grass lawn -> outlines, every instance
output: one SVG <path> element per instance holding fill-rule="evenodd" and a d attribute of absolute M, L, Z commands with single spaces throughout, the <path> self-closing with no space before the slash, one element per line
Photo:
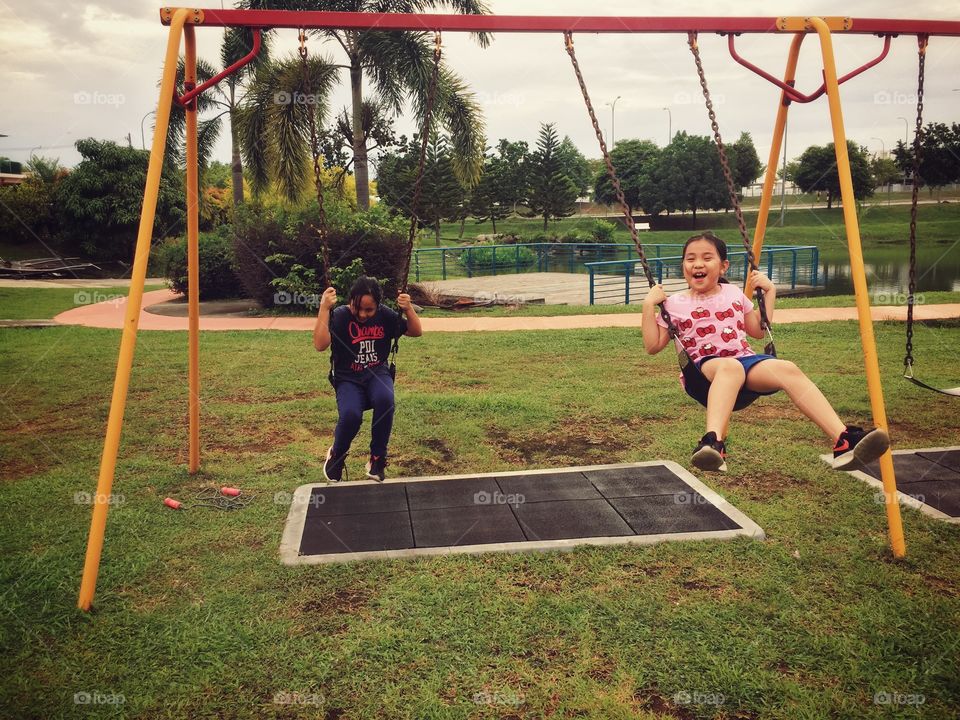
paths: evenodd
<path fill-rule="evenodd" d="M 0 319 L 46 319 L 77 306 L 100 302 L 104 302 L 127 297 L 129 289 L 125 287 L 93 288 L 32 288 L 0 287 Z M 164 289 L 166 285 L 146 285 L 145 291 Z"/>
<path fill-rule="evenodd" d="M 280 566 L 277 551 L 288 506 L 278 501 L 300 484 L 317 481 L 337 414 L 326 382 L 327 356 L 312 351 L 308 332 L 215 332 L 201 336 L 203 469 L 195 478 L 186 474 L 186 333 L 144 332 L 139 337 L 94 613 L 74 609 L 91 513 L 77 492 L 94 492 L 120 332 L 64 327 L 0 330 L 2 433 L 0 496 L 2 622 L 0 626 L 0 717 L 263 718 L 947 718 L 960 706 L 960 529 L 904 509 L 908 558 L 891 560 L 883 511 L 870 488 L 818 461 L 828 442 L 782 396 L 764 399 L 737 416 L 731 430 L 729 473 L 703 478 L 765 529 L 768 541 L 671 543 L 544 554 L 499 554 L 292 568 Z M 391 449 L 390 475 L 447 474 L 665 459 L 685 464 L 702 428 L 703 412 L 679 391 L 672 358 L 644 355 L 635 331 L 608 329 L 558 332 L 438 334 L 404 342 L 398 384 L 398 413 Z M 870 422 L 855 322 L 780 327 L 780 351 L 806 369 L 848 421 Z M 960 444 L 956 399 L 922 392 L 900 380 L 902 325 L 877 324 L 892 437 L 899 448 Z M 918 360 L 930 382 L 956 384 L 957 322 L 917 330 Z M 236 485 L 257 498 L 239 513 L 167 510 L 160 502 L 167 495 L 187 500 L 201 487 Z M 361 472 L 369 420 L 348 463 L 354 477 Z M 117 704 L 77 705 L 78 692 Z M 911 706 L 876 703 L 893 695 Z"/>

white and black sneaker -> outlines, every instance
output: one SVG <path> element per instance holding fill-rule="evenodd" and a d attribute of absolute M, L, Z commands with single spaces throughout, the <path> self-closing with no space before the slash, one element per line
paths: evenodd
<path fill-rule="evenodd" d="M 372 479 L 382 482 L 385 480 L 385 469 L 387 461 L 385 456 L 379 456 L 371 455 L 366 467 L 367 476 Z"/>
<path fill-rule="evenodd" d="M 346 455 L 344 454 L 337 458 L 333 458 L 333 445 L 327 450 L 326 459 L 323 468 L 324 475 L 327 481 L 331 483 L 336 483 L 341 481 L 343 474 Z"/>
<path fill-rule="evenodd" d="M 716 433 L 711 431 L 705 434 L 698 444 L 692 457 L 691 462 L 693 466 L 705 471 L 714 471 L 725 472 L 727 468 L 725 460 L 726 455 L 724 442 L 717 439 Z"/>
<path fill-rule="evenodd" d="M 839 470 L 846 470 L 859 463 L 866 465 L 876 460 L 884 454 L 890 447 L 889 435 L 883 430 L 878 428 L 867 431 L 860 427 L 848 426 L 846 430 L 840 434 L 833 449 L 834 460 L 833 468 Z"/>

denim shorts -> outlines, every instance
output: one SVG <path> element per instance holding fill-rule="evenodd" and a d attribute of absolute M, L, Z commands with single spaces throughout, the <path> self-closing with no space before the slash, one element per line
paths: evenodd
<path fill-rule="evenodd" d="M 709 383 L 699 370 L 704 363 L 719 356 L 709 356 L 696 361 L 697 370 L 690 374 L 690 368 L 684 372 L 684 388 L 687 394 L 706 408 L 709 389 Z M 739 410 L 753 402 L 759 396 L 776 394 L 776 390 L 763 392 L 750 390 L 744 386 L 739 391 L 734 409 Z M 743 365 L 745 373 L 749 372 L 752 367 L 762 361 L 776 358 L 771 355 L 759 354 L 734 358 Z"/>

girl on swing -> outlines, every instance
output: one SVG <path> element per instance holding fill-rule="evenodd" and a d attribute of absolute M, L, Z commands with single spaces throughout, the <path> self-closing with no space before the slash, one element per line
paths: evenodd
<path fill-rule="evenodd" d="M 664 349 L 670 342 L 667 326 L 656 306 L 662 302 L 678 331 L 677 341 L 710 384 L 705 395 L 684 385 L 686 391 L 706 408 L 706 432 L 695 449 L 691 462 L 697 468 L 710 471 L 726 471 L 725 442 L 730 419 L 738 399 L 744 391 L 758 395 L 770 395 L 782 389 L 803 413 L 822 429 L 833 443 L 834 469 L 846 469 L 858 462 L 869 463 L 880 457 L 889 447 L 888 434 L 881 429 L 866 430 L 844 424 L 820 390 L 794 363 L 754 352 L 745 337 L 763 338 L 759 309 L 754 308 L 751 299 L 723 277 L 729 266 L 725 242 L 708 231 L 687 239 L 682 252 L 682 270 L 689 289 L 667 298 L 660 284 L 651 288 L 643 303 L 642 332 L 645 348 L 650 355 Z M 750 271 L 749 287 L 763 289 L 766 316 L 772 319 L 776 290 L 771 280 L 760 272 Z"/>
<path fill-rule="evenodd" d="M 364 276 L 355 281 L 349 293 L 348 304 L 333 309 L 337 301 L 336 289 L 329 287 L 322 295 L 313 337 L 315 349 L 321 352 L 330 347 L 332 355 L 332 380 L 335 389 L 339 417 L 335 430 L 333 444 L 327 452 L 323 472 L 329 482 L 341 481 L 347 453 L 362 423 L 363 410 L 373 408 L 370 455 L 366 468 L 367 476 L 381 482 L 385 479 L 388 444 L 394 416 L 394 392 L 393 373 L 387 362 L 393 340 L 403 335 L 418 337 L 422 335 L 421 322 L 407 293 L 398 294 L 397 303 L 403 314 L 382 305 L 382 289 L 377 280 Z"/>

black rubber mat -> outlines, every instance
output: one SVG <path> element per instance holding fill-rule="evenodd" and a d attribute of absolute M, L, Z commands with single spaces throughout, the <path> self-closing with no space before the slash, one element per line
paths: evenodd
<path fill-rule="evenodd" d="M 464 478 L 312 487 L 299 548 L 300 555 L 313 555 L 570 539 L 734 530 L 741 527 L 664 465 L 650 465 Z"/>
<path fill-rule="evenodd" d="M 893 454 L 897 490 L 951 517 L 960 517 L 960 451 L 951 450 L 947 451 L 921 451 L 910 454 Z M 874 478 L 881 479 L 879 461 L 866 466 L 866 472 Z"/>

